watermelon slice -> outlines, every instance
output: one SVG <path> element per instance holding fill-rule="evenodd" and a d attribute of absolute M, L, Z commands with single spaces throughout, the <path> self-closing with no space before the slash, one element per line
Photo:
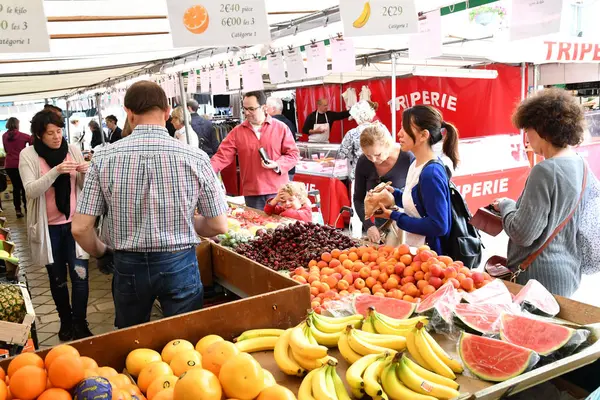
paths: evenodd
<path fill-rule="evenodd" d="M 471 333 L 482 335 L 491 335 L 499 333 L 500 326 L 497 322 L 503 313 L 513 314 L 520 312 L 518 306 L 511 304 L 478 304 L 462 303 L 456 305 L 454 309 L 454 322 L 457 327 Z"/>
<path fill-rule="evenodd" d="M 521 306 L 523 310 L 544 316 L 555 317 L 560 311 L 560 306 L 552 294 L 537 280 L 531 279 L 527 283 L 520 291 L 514 299 L 514 303 L 515 303 Z"/>
<path fill-rule="evenodd" d="M 523 316 L 503 314 L 501 318 L 500 333 L 502 340 L 536 351 L 540 355 L 547 356 L 566 345 L 572 338 L 576 330 L 567 327 Z"/>
<path fill-rule="evenodd" d="M 444 323 L 449 323 L 452 321 L 452 313 L 454 306 L 461 301 L 461 296 L 451 283 L 449 282 L 442 286 L 435 292 L 417 305 L 416 312 L 430 317 L 435 320 L 438 315 Z"/>
<path fill-rule="evenodd" d="M 416 307 L 416 304 L 397 299 L 381 297 L 372 295 L 365 294 L 356 297 L 353 301 L 353 308 L 355 313 L 359 313 L 366 317 L 368 316 L 368 311 L 370 307 L 374 307 L 377 312 L 396 319 L 407 319 L 412 315 Z"/>
<path fill-rule="evenodd" d="M 512 303 L 512 297 L 507 287 L 500 279 L 495 279 L 490 283 L 481 288 L 469 293 L 464 293 L 463 298 L 466 302 L 473 304 L 508 304 Z"/>
<path fill-rule="evenodd" d="M 517 376 L 525 372 L 531 368 L 539 361 L 539 357 L 534 351 L 506 342 L 486 337 L 474 335 L 462 332 L 459 341 L 459 354 L 464 365 L 471 373 L 481 379 L 496 382 L 501 382 Z"/>

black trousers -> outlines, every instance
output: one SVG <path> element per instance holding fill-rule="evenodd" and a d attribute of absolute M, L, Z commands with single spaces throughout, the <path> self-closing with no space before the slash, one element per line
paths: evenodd
<path fill-rule="evenodd" d="M 26 195 L 25 191 L 20 175 L 18 168 L 7 168 L 6 171 L 12 183 L 13 187 L 13 203 L 16 210 L 19 211 L 21 208 L 21 200 L 26 209 Z"/>

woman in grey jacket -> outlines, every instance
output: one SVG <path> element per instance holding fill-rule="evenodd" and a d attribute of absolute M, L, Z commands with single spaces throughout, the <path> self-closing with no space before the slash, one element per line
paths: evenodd
<path fill-rule="evenodd" d="M 524 101 L 517 109 L 513 118 L 515 126 L 524 130 L 535 153 L 544 157 L 543 161 L 533 167 L 522 194 L 517 202 L 509 199 L 497 199 L 493 207 L 501 213 L 505 232 L 509 235 L 508 254 L 508 267 L 514 271 L 532 254 L 542 247 L 558 226 L 565 221 L 579 201 L 584 175 L 584 160 L 571 148 L 580 144 L 584 137 L 584 112 L 573 97 L 563 90 L 555 89 L 546 89 Z M 524 284 L 530 279 L 536 279 L 555 295 L 571 296 L 580 285 L 582 255 L 577 242 L 578 223 L 585 203 L 581 203 L 570 221 L 528 268 L 518 276 L 517 283 Z M 594 181 L 593 174 L 589 173 L 587 180 L 587 188 Z"/>
<path fill-rule="evenodd" d="M 51 291 L 61 322 L 59 333 L 59 340 L 64 341 L 92 336 L 87 323 L 87 307 L 89 290 L 88 281 L 88 255 L 77 246 L 71 232 L 71 222 L 81 190 L 88 165 L 84 160 L 81 152 L 76 145 L 68 146 L 62 131 L 64 124 L 61 117 L 50 111 L 40 111 L 31 120 L 31 131 L 34 137 L 34 144 L 21 152 L 19 168 L 26 194 L 29 210 L 27 215 L 28 237 L 34 265 L 45 265 L 49 276 Z M 67 281 L 67 270 L 72 283 L 72 301 L 70 302 Z"/>

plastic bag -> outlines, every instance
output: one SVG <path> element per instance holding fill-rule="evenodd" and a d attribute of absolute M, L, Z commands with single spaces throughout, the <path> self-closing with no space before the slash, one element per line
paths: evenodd
<path fill-rule="evenodd" d="M 527 283 L 521 290 L 514 299 L 514 303 L 520 305 L 523 310 L 535 314 L 552 317 L 556 316 L 560 311 L 560 306 L 552 294 L 537 280 L 531 279 Z"/>
<path fill-rule="evenodd" d="M 514 304 L 496 304 L 492 303 L 488 304 L 478 304 L 462 303 L 455 306 L 454 313 L 453 324 L 454 330 L 463 330 L 469 333 L 488 336 L 495 337 L 500 333 L 500 325 L 499 320 L 503 314 L 516 315 L 522 314 L 520 308 Z"/>
<path fill-rule="evenodd" d="M 353 302 L 355 298 L 361 294 L 353 294 L 355 295 L 344 296 L 337 300 L 327 302 L 323 307 L 323 312 L 327 315 L 338 318 L 343 317 L 354 315 L 355 313 Z"/>
<path fill-rule="evenodd" d="M 512 304 L 512 296 L 505 284 L 500 279 L 496 279 L 483 287 L 472 292 L 463 294 L 463 299 L 469 303 L 474 304 Z"/>
<path fill-rule="evenodd" d="M 460 303 L 462 296 L 454 287 L 450 281 L 442 286 L 434 293 L 417 305 L 416 313 L 430 317 L 430 322 L 427 329 L 440 333 L 450 333 L 450 329 L 452 321 L 452 315 L 453 309 L 456 304 Z"/>

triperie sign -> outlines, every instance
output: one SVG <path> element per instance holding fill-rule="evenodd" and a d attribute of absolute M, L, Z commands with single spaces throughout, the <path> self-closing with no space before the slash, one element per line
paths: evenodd
<path fill-rule="evenodd" d="M 560 41 L 544 41 L 545 55 L 545 62 L 580 62 L 584 63 L 595 62 L 600 62 L 600 44 L 598 43 L 570 42 Z"/>

